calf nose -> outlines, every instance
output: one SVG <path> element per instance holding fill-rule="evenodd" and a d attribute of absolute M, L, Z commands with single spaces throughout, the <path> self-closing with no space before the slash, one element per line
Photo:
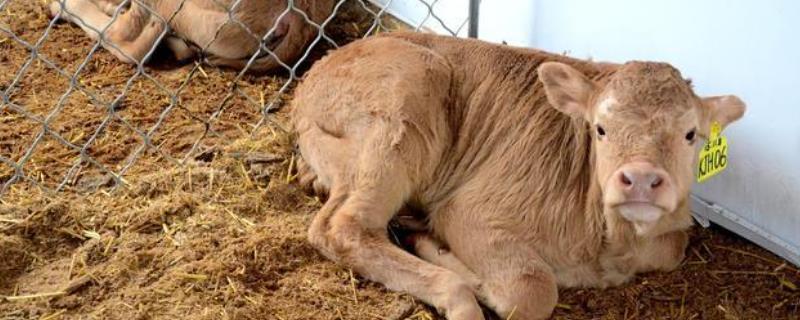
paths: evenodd
<path fill-rule="evenodd" d="M 628 198 L 628 201 L 644 201 L 648 202 L 653 201 L 655 193 L 662 188 L 666 179 L 666 173 L 662 170 L 655 167 L 651 164 L 647 162 L 637 162 L 628 164 L 622 167 L 617 173 L 617 178 L 618 186 L 625 194 Z"/>
<path fill-rule="evenodd" d="M 623 170 L 620 176 L 622 184 L 627 188 L 648 188 L 655 189 L 659 187 L 663 181 L 663 178 L 655 172 L 638 172 L 631 170 Z"/>

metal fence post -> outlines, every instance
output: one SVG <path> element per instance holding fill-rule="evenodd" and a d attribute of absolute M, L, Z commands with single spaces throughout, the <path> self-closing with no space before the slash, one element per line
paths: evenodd
<path fill-rule="evenodd" d="M 468 36 L 471 38 L 477 38 L 478 36 L 479 18 L 479 14 L 480 0 L 469 0 L 469 23 Z"/>

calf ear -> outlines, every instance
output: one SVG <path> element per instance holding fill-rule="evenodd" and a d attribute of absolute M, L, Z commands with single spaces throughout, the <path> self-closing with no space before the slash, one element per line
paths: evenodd
<path fill-rule="evenodd" d="M 741 118 L 744 114 L 746 107 L 744 101 L 733 95 L 721 96 L 707 97 L 702 99 L 702 102 L 706 116 L 706 127 L 702 128 L 703 132 L 708 133 L 710 129 L 710 124 L 715 121 L 719 123 L 724 128 L 729 124 Z"/>
<path fill-rule="evenodd" d="M 589 103 L 590 99 L 597 88 L 594 82 L 587 78 L 584 74 L 565 64 L 556 62 L 545 62 L 538 69 L 539 78 L 543 84 L 549 103 L 558 110 L 573 117 L 578 117 L 589 118 Z"/>

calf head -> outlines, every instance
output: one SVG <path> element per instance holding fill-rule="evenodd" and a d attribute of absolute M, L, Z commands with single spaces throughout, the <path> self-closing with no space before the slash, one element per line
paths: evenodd
<path fill-rule="evenodd" d="M 746 109 L 744 103 L 734 95 L 702 98 L 695 95 L 691 86 L 676 69 L 665 63 L 630 62 L 618 67 L 617 72 L 600 81 L 593 81 L 577 70 L 563 63 L 549 62 L 541 65 L 538 71 L 550 104 L 555 108 L 573 117 L 585 119 L 591 126 L 594 174 L 599 184 L 606 215 L 620 216 L 633 224 L 638 234 L 648 233 L 662 220 L 671 214 L 688 214 L 687 210 L 676 210 L 686 202 L 693 179 L 695 161 L 699 149 L 697 141 L 709 134 L 711 123 L 716 122 L 723 127 L 740 118 Z"/>

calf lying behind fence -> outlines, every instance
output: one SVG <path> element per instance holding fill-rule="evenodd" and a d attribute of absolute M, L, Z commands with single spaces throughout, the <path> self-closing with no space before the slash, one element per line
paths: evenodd
<path fill-rule="evenodd" d="M 190 58 L 202 50 L 211 64 L 241 69 L 245 68 L 253 55 L 259 53 L 247 71 L 264 72 L 279 66 L 279 61 L 290 66 L 302 54 L 304 49 L 320 32 L 317 27 L 307 22 L 306 18 L 319 25 L 331 14 L 334 0 L 293 0 L 293 8 L 289 9 L 287 0 L 240 0 L 185 0 L 58 0 L 50 2 L 50 9 L 53 16 L 58 16 L 79 26 L 93 39 L 103 39 L 102 45 L 119 59 L 127 63 L 140 63 L 162 38 L 179 60 Z M 259 49 L 262 42 L 272 53 Z M 168 29 L 172 31 L 172 36 L 161 36 Z"/>

